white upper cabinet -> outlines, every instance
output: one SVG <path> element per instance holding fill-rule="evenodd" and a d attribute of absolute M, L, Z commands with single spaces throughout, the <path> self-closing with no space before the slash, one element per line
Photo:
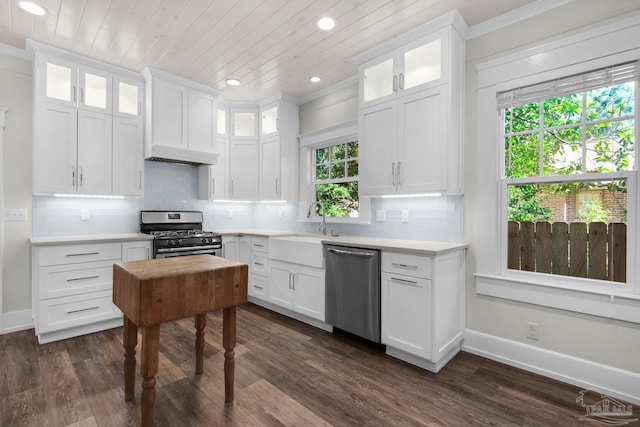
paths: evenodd
<path fill-rule="evenodd" d="M 384 101 L 398 96 L 402 96 L 427 87 L 443 83 L 446 76 L 443 70 L 447 58 L 448 40 L 446 30 L 435 33 L 365 63 L 361 67 L 361 105 L 365 106 Z"/>
<path fill-rule="evenodd" d="M 36 64 L 35 66 L 37 71 L 35 96 L 37 100 L 42 100 L 54 103 L 68 106 L 77 107 L 77 88 L 78 65 L 73 62 L 45 55 L 40 54 L 36 56 Z"/>
<path fill-rule="evenodd" d="M 142 96 L 144 91 L 142 82 L 139 80 L 129 79 L 118 76 L 114 76 L 113 81 L 114 93 L 113 104 L 113 115 L 116 116 L 131 118 L 142 118 Z"/>
<path fill-rule="evenodd" d="M 359 189 L 361 196 L 434 193 L 463 194 L 462 127 L 463 117 L 464 40 L 460 34 L 467 26 L 455 10 L 436 22 L 440 26 L 427 24 L 397 39 L 398 46 L 388 44 L 361 55 L 359 88 L 360 92 L 359 133 L 360 148 Z M 375 56 L 382 49 L 383 53 Z"/>
<path fill-rule="evenodd" d="M 214 97 L 206 93 L 189 89 L 188 94 L 188 122 L 187 126 L 188 144 L 190 149 L 215 152 L 216 148 L 216 140 L 217 110 Z"/>
<path fill-rule="evenodd" d="M 236 200 L 259 200 L 259 152 L 258 122 L 259 109 L 247 107 L 232 107 L 230 111 L 231 123 L 231 133 L 229 139 L 229 161 L 228 165 L 229 187 L 229 198 Z"/>
<path fill-rule="evenodd" d="M 34 69 L 34 143 L 33 188 L 34 194 L 70 194 L 143 196 L 143 173 L 144 169 L 141 107 L 142 83 L 137 74 L 76 55 L 30 41 L 28 47 L 35 52 Z"/>
<path fill-rule="evenodd" d="M 261 137 L 267 136 L 275 134 L 279 131 L 279 116 L 278 114 L 279 110 L 278 105 L 274 105 L 265 109 L 261 109 L 260 116 L 260 131 Z"/>
<path fill-rule="evenodd" d="M 258 116 L 259 112 L 257 108 L 243 108 L 239 109 L 231 109 L 231 137 L 238 139 L 242 138 L 245 139 L 258 139 L 258 124 L 259 126 Z"/>
<path fill-rule="evenodd" d="M 217 155 L 216 147 L 217 117 L 216 97 L 219 91 L 165 72 L 147 67 L 142 72 L 146 85 L 145 120 L 145 157 L 164 159 L 193 164 L 215 164 Z"/>
<path fill-rule="evenodd" d="M 298 142 L 299 124 L 299 108 L 297 102 L 283 94 L 279 94 L 276 100 L 269 100 L 262 104 L 260 115 L 261 124 L 260 135 L 260 200 L 278 200 L 295 201 L 298 197 L 298 182 L 299 146 Z"/>
<path fill-rule="evenodd" d="M 141 118 L 142 82 L 138 79 L 125 77 L 110 70 L 87 66 L 50 55 L 39 53 L 36 58 L 37 63 L 36 90 L 35 97 L 37 101 L 44 101 L 74 107 L 85 110 L 122 116 L 132 118 Z"/>
<path fill-rule="evenodd" d="M 91 111 L 112 114 L 112 99 L 114 95 L 112 91 L 112 76 L 110 73 L 96 69 L 80 66 L 79 69 L 79 91 L 78 108 Z"/>
<path fill-rule="evenodd" d="M 229 124 L 229 112 L 227 108 L 223 108 L 217 107 L 217 135 L 223 137 L 228 137 L 230 125 Z"/>

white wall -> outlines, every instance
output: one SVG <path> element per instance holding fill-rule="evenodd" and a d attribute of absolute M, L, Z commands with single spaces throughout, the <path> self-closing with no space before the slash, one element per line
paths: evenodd
<path fill-rule="evenodd" d="M 483 250 L 482 242 L 474 241 L 476 218 L 483 215 L 473 203 L 476 195 L 475 181 L 477 164 L 477 153 L 485 143 L 494 145 L 495 141 L 478 141 L 476 137 L 476 66 L 483 62 L 558 39 L 635 15 L 640 14 L 640 3 L 636 0 L 618 0 L 614 2 L 603 2 L 599 0 L 582 0 L 569 3 L 551 11 L 471 40 L 467 44 L 466 50 L 465 151 L 466 161 L 465 180 L 465 240 L 471 245 L 467 261 L 467 328 L 485 334 L 531 345 L 539 348 L 633 372 L 640 373 L 640 325 L 494 298 L 475 295 L 473 273 L 475 269 L 475 254 Z M 525 326 L 529 320 L 540 325 L 540 341 L 532 341 L 525 338 Z"/>
<path fill-rule="evenodd" d="M 3 312 L 30 310 L 31 304 L 30 265 L 30 247 L 29 240 L 31 236 L 32 198 L 32 64 L 29 60 L 0 52 L 0 105 L 8 108 L 4 138 L 3 167 L 4 189 L 4 207 L 28 209 L 28 222 L 4 222 L 3 269 Z M 4 328 L 11 327 L 11 322 L 4 322 Z"/>
<path fill-rule="evenodd" d="M 303 135 L 342 124 L 358 120 L 358 83 L 354 82 L 323 95 L 307 102 L 302 102 L 300 106 L 299 113 L 300 126 L 299 127 L 300 134 Z"/>

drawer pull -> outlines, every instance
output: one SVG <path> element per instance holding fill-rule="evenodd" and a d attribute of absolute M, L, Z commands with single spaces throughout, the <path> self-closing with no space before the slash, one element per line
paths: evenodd
<path fill-rule="evenodd" d="M 253 287 L 259 289 L 263 289 L 263 287 L 261 286 L 255 285 L 254 283 Z"/>
<path fill-rule="evenodd" d="M 99 306 L 95 306 L 93 307 L 92 307 L 81 309 L 70 311 L 67 312 L 67 314 L 72 314 L 89 311 L 98 309 L 101 307 Z"/>
<path fill-rule="evenodd" d="M 69 254 L 65 255 L 68 257 L 85 256 L 94 255 L 98 255 L 101 253 L 97 252 L 89 252 L 87 253 L 81 253 L 73 254 Z"/>
<path fill-rule="evenodd" d="M 97 276 L 91 276 L 83 277 L 68 279 L 65 281 L 70 282 L 77 281 L 95 279 L 97 279 L 101 276 L 95 275 Z"/>
<path fill-rule="evenodd" d="M 392 265 L 393 267 L 409 269 L 414 270 L 418 269 L 418 266 L 416 265 L 412 265 L 396 263 L 392 263 Z"/>
<path fill-rule="evenodd" d="M 418 282 L 416 281 L 409 280 L 392 277 L 391 280 L 399 283 L 408 285 L 418 287 Z"/>
<path fill-rule="evenodd" d="M 253 246 L 255 247 L 259 247 L 261 248 L 265 246 L 262 244 L 255 244 L 254 242 Z"/>
<path fill-rule="evenodd" d="M 264 264 L 262 263 L 254 262 L 254 265 L 260 266 L 264 266 Z"/>

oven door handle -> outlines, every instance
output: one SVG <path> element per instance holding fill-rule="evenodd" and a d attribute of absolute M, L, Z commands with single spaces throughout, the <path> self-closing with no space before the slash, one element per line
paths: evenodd
<path fill-rule="evenodd" d="M 171 253 L 184 252 L 195 251 L 214 250 L 221 249 L 221 245 L 209 245 L 207 246 L 203 245 L 201 246 L 189 246 L 185 247 L 163 248 L 158 248 L 156 252 L 159 253 Z"/>

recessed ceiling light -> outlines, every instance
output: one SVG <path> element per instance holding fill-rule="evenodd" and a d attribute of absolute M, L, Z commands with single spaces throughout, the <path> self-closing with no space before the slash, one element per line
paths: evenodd
<path fill-rule="evenodd" d="M 312 76 L 310 77 L 309 78 L 310 82 L 315 83 L 321 82 L 319 81 L 321 80 L 319 76 Z"/>
<path fill-rule="evenodd" d="M 238 79 L 230 78 L 226 80 L 226 83 L 231 86 L 238 86 L 240 85 L 240 81 Z"/>
<path fill-rule="evenodd" d="M 317 25 L 319 29 L 324 30 L 330 30 L 334 28 L 335 26 L 335 22 L 332 18 L 328 17 L 323 17 L 318 20 Z"/>
<path fill-rule="evenodd" d="M 20 8 L 21 8 L 31 14 L 39 16 L 45 15 L 46 12 L 45 9 L 38 5 L 32 2 L 28 1 L 20 1 L 18 4 Z"/>

